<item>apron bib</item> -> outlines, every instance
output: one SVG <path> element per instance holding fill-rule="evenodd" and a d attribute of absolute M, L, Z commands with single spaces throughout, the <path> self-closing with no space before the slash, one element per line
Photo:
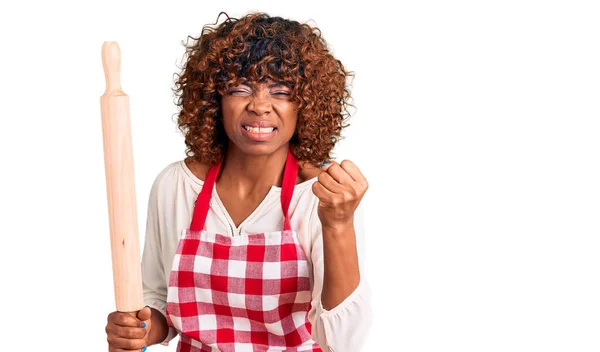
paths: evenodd
<path fill-rule="evenodd" d="M 284 216 L 284 231 L 234 236 L 227 236 L 205 231 L 204 226 L 213 189 L 221 166 L 221 161 L 209 169 L 205 182 L 197 199 L 190 228 L 182 231 L 169 279 L 166 312 L 168 325 L 179 331 L 180 339 L 177 348 L 177 352 L 216 351 L 317 351 L 322 352 L 317 343 L 311 339 L 311 325 L 308 319 L 308 313 L 311 309 L 310 270 L 307 258 L 289 221 L 288 210 L 293 193 L 298 170 L 297 161 L 289 150 L 284 171 L 281 198 L 281 203 Z"/>

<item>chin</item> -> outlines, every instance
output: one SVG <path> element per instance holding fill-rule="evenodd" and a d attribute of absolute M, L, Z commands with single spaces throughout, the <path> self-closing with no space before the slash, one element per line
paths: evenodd
<path fill-rule="evenodd" d="M 233 143 L 230 139 L 230 143 L 234 144 L 236 148 L 244 154 L 251 156 L 264 156 L 271 155 L 279 151 L 287 146 L 289 142 L 284 142 L 279 139 L 266 142 L 251 142 L 249 143 L 242 138 L 238 143 Z"/>
<path fill-rule="evenodd" d="M 257 156 L 264 156 L 273 154 L 281 148 L 281 146 L 270 144 L 258 144 L 254 145 L 237 145 L 238 149 L 239 149 L 244 153 L 248 155 Z"/>

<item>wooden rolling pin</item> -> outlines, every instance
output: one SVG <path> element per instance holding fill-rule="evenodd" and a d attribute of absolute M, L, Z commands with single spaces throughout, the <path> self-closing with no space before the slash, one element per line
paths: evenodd
<path fill-rule="evenodd" d="M 134 171 L 129 102 L 128 96 L 121 90 L 120 75 L 120 48 L 116 42 L 104 42 L 102 49 L 102 60 L 106 81 L 106 92 L 100 97 L 103 137 L 105 169 L 108 201 L 108 208 L 115 298 L 117 311 L 126 312 L 136 312 L 143 308 L 143 294 L 142 287 L 140 253 Z"/>

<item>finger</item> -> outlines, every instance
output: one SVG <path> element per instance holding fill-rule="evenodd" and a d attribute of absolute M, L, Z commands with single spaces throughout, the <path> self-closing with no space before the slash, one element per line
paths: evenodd
<path fill-rule="evenodd" d="M 129 313 L 119 312 L 113 312 L 115 313 L 109 316 L 110 323 L 111 322 L 116 325 L 128 327 L 139 327 L 140 323 L 137 318 L 133 315 Z"/>
<path fill-rule="evenodd" d="M 318 197 L 320 201 L 326 201 L 334 198 L 334 194 L 326 188 L 319 182 L 314 182 L 312 186 L 313 193 Z"/>
<path fill-rule="evenodd" d="M 327 167 L 326 173 L 330 174 L 335 181 L 340 184 L 345 185 L 351 184 L 354 182 L 353 178 L 349 175 L 347 173 L 337 162 L 332 162 L 332 164 Z"/>
<path fill-rule="evenodd" d="M 105 328 L 108 337 L 111 338 L 142 339 L 145 338 L 148 332 L 148 329 L 143 328 L 139 327 L 127 327 L 111 324 Z"/>
<path fill-rule="evenodd" d="M 147 329 L 143 328 L 125 327 L 116 326 L 115 332 L 117 336 L 118 337 L 128 339 L 143 339 L 145 338 L 147 333 Z"/>
<path fill-rule="evenodd" d="M 321 184 L 327 189 L 331 192 L 335 193 L 339 193 L 343 191 L 343 186 L 335 180 L 334 179 L 328 172 L 322 172 L 318 175 L 317 180 L 317 182 Z"/>
<path fill-rule="evenodd" d="M 143 347 L 146 347 L 146 343 L 145 339 L 130 339 L 115 337 L 117 338 L 109 339 L 109 344 L 114 347 L 117 351 L 122 350 L 126 351 L 137 350 L 141 351 Z"/>
<path fill-rule="evenodd" d="M 356 182 L 364 186 L 368 185 L 367 181 L 365 177 L 360 170 L 352 161 L 348 160 L 344 160 L 340 165 L 343 170 L 345 170 L 348 175 Z"/>
<path fill-rule="evenodd" d="M 320 167 L 322 171 L 326 171 L 331 165 L 331 164 L 336 161 L 330 160 L 332 161 L 326 161 L 320 165 Z"/>
<path fill-rule="evenodd" d="M 151 309 L 147 306 L 143 308 L 137 313 L 137 318 L 142 321 L 146 321 L 150 319 L 151 315 Z"/>

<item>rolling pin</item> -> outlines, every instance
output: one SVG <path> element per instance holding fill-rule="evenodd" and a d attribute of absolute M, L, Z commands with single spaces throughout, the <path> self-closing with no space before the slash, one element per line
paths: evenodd
<path fill-rule="evenodd" d="M 102 49 L 102 60 L 106 81 L 106 90 L 100 98 L 103 138 L 105 170 L 107 191 L 111 249 L 115 299 L 117 311 L 135 313 L 143 308 L 143 291 L 142 287 L 140 253 L 135 185 L 129 102 L 129 97 L 121 90 L 120 75 L 120 48 L 116 42 L 104 42 Z"/>

